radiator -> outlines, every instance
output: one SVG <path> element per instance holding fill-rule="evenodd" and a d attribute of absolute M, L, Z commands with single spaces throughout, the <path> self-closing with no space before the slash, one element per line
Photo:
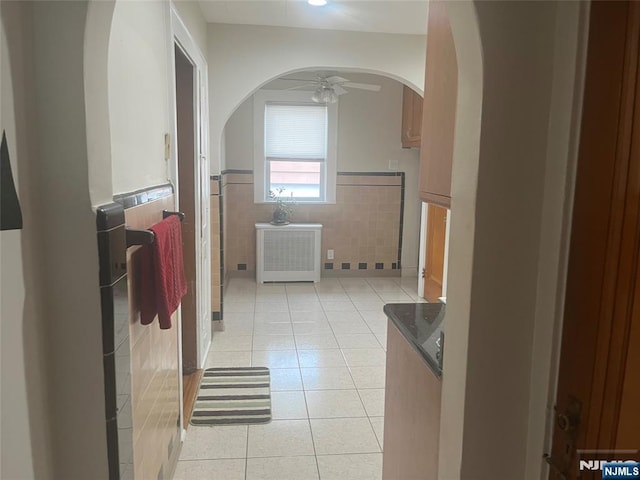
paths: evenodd
<path fill-rule="evenodd" d="M 321 224 L 292 224 L 281 226 L 277 226 L 267 223 L 259 223 L 255 225 L 257 238 L 256 263 L 256 283 L 298 281 L 309 281 L 318 282 L 320 278 L 321 246 Z"/>

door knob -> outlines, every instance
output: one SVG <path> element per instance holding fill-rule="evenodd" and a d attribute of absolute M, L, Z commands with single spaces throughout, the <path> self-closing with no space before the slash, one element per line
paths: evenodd
<path fill-rule="evenodd" d="M 566 413 L 561 413 L 557 415 L 556 421 L 557 427 L 561 430 L 565 432 L 569 432 L 573 430 L 577 427 L 578 423 L 578 418 L 574 415 L 564 412 Z"/>

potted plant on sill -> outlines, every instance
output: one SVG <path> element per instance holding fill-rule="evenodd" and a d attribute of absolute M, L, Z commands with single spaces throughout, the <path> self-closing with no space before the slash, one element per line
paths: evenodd
<path fill-rule="evenodd" d="M 269 190 L 269 197 L 275 204 L 275 209 L 273 213 L 273 218 L 271 223 L 275 225 L 284 225 L 289 224 L 290 217 L 293 211 L 293 206 L 295 203 L 292 197 L 293 191 L 289 197 L 284 196 L 283 193 L 286 189 L 282 187 L 278 187 L 274 190 Z"/>

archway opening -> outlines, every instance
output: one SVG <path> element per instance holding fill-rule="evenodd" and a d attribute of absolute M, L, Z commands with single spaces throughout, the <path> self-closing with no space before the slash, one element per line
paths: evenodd
<path fill-rule="evenodd" d="M 302 103 L 314 104 L 312 97 L 323 79 L 330 78 L 337 82 L 337 124 L 336 169 L 337 199 L 328 203 L 298 201 L 293 219 L 304 222 L 321 220 L 324 225 L 321 268 L 324 274 L 336 274 L 348 268 L 352 276 L 355 271 L 411 277 L 407 282 L 416 293 L 419 252 L 421 209 L 418 193 L 419 148 L 402 148 L 402 118 L 404 86 L 410 81 L 397 81 L 399 76 L 355 69 L 310 67 L 286 73 L 266 82 L 246 96 L 228 119 L 223 134 L 223 158 L 221 171 L 223 195 L 223 232 L 225 277 L 238 274 L 246 276 L 255 272 L 255 222 L 270 220 L 271 206 L 255 195 L 256 169 L 262 168 L 256 161 L 256 126 L 264 112 L 257 110 L 256 92 L 277 92 L 294 95 Z M 389 183 L 381 186 L 370 185 L 357 193 L 356 183 L 370 184 L 372 177 L 378 177 L 378 183 Z M 387 192 L 395 188 L 392 208 L 386 200 Z M 378 214 L 382 205 L 382 209 L 395 210 L 383 219 Z M 350 233 L 350 226 L 359 225 L 357 232 Z M 365 197 L 370 200 L 368 209 L 362 201 Z"/>

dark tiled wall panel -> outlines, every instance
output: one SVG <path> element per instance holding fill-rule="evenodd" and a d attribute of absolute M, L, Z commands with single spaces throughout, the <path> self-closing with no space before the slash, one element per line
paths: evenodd
<path fill-rule="evenodd" d="M 131 478 L 133 474 L 133 446 L 132 435 L 130 351 L 128 323 L 129 312 L 127 292 L 128 288 L 124 210 L 121 205 L 113 203 L 99 208 L 97 212 L 97 236 L 99 253 L 101 301 L 103 341 L 103 354 L 105 393 L 105 424 L 108 447 L 109 479 Z"/>

